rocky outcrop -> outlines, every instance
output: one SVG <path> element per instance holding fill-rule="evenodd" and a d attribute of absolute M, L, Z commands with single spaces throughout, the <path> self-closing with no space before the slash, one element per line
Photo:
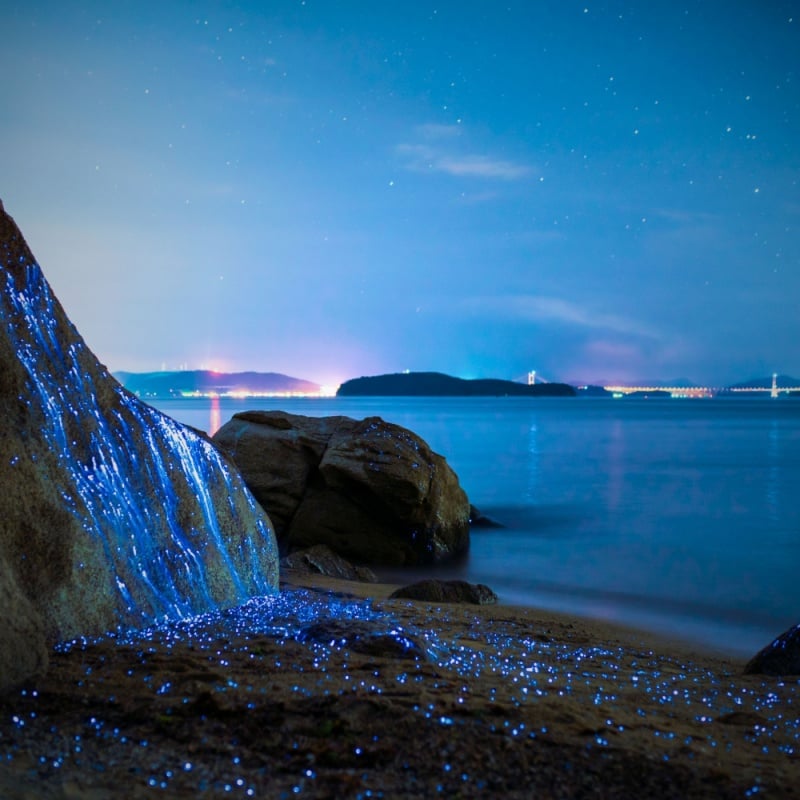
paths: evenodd
<path fill-rule="evenodd" d="M 469 504 L 454 472 L 424 441 L 406 429 L 374 417 L 359 421 L 344 417 L 311 418 L 274 411 L 250 411 L 237 414 L 212 437 L 234 460 L 254 495 L 273 519 L 279 539 L 289 550 L 323 543 L 357 564 L 411 565 L 441 562 L 467 549 L 469 538 Z"/>
<path fill-rule="evenodd" d="M 374 583 L 378 580 L 374 572 L 367 567 L 355 565 L 340 556 L 326 545 L 315 545 L 307 549 L 296 551 L 288 555 L 281 560 L 281 569 L 292 569 L 302 573 L 320 575 L 344 580 Z"/>
<path fill-rule="evenodd" d="M 477 507 L 470 505 L 470 524 L 472 528 L 495 529 L 503 528 L 504 525 L 489 517 L 483 514 Z"/>
<path fill-rule="evenodd" d="M 241 602 L 252 595 L 275 591 L 278 579 L 277 548 L 269 519 L 251 497 L 236 470 L 209 441 L 144 404 L 123 389 L 98 362 L 63 311 L 17 227 L 0 205 L 0 536 L 0 689 L 8 687 L 45 668 L 48 645 L 78 636 L 97 634 L 119 626 L 140 626 L 167 617 L 185 616 Z"/>
<path fill-rule="evenodd" d="M 430 579 L 419 581 L 396 590 L 390 595 L 390 599 L 407 599 L 439 603 L 463 603 L 479 605 L 492 605 L 498 603 L 498 597 L 492 589 L 483 584 L 474 584 L 461 580 L 449 580 Z"/>
<path fill-rule="evenodd" d="M 800 623 L 786 631 L 755 655 L 746 665 L 744 670 L 745 674 L 763 674 L 777 676 L 800 675 Z"/>

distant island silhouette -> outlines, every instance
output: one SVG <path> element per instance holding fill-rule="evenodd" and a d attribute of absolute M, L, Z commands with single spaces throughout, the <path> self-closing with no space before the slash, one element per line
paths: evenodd
<path fill-rule="evenodd" d="M 575 386 L 561 382 L 529 384 L 500 379 L 464 379 L 437 372 L 407 372 L 355 378 L 345 381 L 336 392 L 336 396 L 438 396 L 451 397 L 466 396 L 550 396 L 611 397 L 617 391 L 628 397 L 649 397 L 670 396 L 671 392 L 666 386 L 696 386 L 690 381 L 640 381 L 630 391 L 623 387 L 612 387 L 597 385 Z M 125 388 L 142 398 L 159 399 L 220 395 L 257 396 L 322 395 L 323 387 L 312 381 L 273 372 L 218 372 L 210 370 L 166 370 L 150 372 L 117 371 L 112 374 Z M 773 380 L 771 376 L 750 379 L 719 389 L 708 389 L 706 396 L 768 396 Z M 780 396 L 798 396 L 799 379 L 786 375 L 777 375 L 776 382 Z"/>
<path fill-rule="evenodd" d="M 165 371 L 141 373 L 125 372 L 115 372 L 114 376 L 126 389 L 143 398 L 162 398 L 179 397 L 194 394 L 249 394 L 253 395 L 318 394 L 321 390 L 321 386 L 313 382 L 288 376 L 280 373 L 264 373 L 251 371 L 229 373 L 206 370 L 185 370 L 183 371 Z"/>
<path fill-rule="evenodd" d="M 576 396 L 576 389 L 568 384 L 558 383 L 544 383 L 531 385 L 498 379 L 463 379 L 436 372 L 408 372 L 356 378 L 344 382 L 337 391 L 337 396 L 524 396 L 542 397 L 549 396 Z"/>

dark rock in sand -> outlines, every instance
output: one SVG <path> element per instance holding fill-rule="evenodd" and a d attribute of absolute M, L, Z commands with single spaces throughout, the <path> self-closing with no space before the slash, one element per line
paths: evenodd
<path fill-rule="evenodd" d="M 124 390 L 96 359 L 65 314 L 13 220 L 0 206 L 0 562 L 0 689 L 7 688 L 45 669 L 49 645 L 78 636 L 98 634 L 120 626 L 141 626 L 166 617 L 182 616 L 239 603 L 251 596 L 277 590 L 277 550 L 269 519 L 255 502 L 232 464 L 209 442 L 146 405 Z"/>
<path fill-rule="evenodd" d="M 344 417 L 310 418 L 277 411 L 251 411 L 239 413 L 216 433 L 213 440 L 231 455 L 253 493 L 273 519 L 280 540 L 291 550 L 323 543 L 353 562 L 370 564 L 411 565 L 441 562 L 467 550 L 469 539 L 469 503 L 451 467 L 420 438 L 408 430 L 375 417 L 359 421 Z"/>
<path fill-rule="evenodd" d="M 430 579 L 416 582 L 396 590 L 389 597 L 393 599 L 408 599 L 420 601 L 454 603 L 466 603 L 478 605 L 489 605 L 496 604 L 498 600 L 496 593 L 490 588 L 483 584 L 473 584 L 460 580 L 446 580 Z"/>
<path fill-rule="evenodd" d="M 744 669 L 745 674 L 763 674 L 776 676 L 793 675 L 800 675 L 800 623 L 782 634 L 771 643 L 756 654 L 746 665 Z"/>
<path fill-rule="evenodd" d="M 382 620 L 369 621 L 349 620 L 324 620 L 306 627 L 299 632 L 298 639 L 302 642 L 315 642 L 326 645 L 376 657 L 405 658 L 420 660 L 429 660 L 426 648 L 417 635 L 408 632 L 398 626 L 387 631 L 387 623 Z"/>
<path fill-rule="evenodd" d="M 345 580 L 375 583 L 378 579 L 374 572 L 367 567 L 355 565 L 338 555 L 326 545 L 316 545 L 310 548 L 293 552 L 281 560 L 281 567 L 293 569 L 308 573 L 317 574 Z"/>

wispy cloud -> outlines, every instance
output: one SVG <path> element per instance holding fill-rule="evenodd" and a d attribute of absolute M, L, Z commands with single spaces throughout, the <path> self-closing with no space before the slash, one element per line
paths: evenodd
<path fill-rule="evenodd" d="M 403 161 L 406 169 L 418 172 L 434 172 L 447 174 L 456 177 L 463 177 L 487 179 L 518 180 L 530 175 L 534 172 L 528 165 L 482 153 L 468 152 L 463 143 L 463 130 L 458 126 L 431 125 L 418 126 L 415 130 L 415 142 L 399 144 L 396 148 L 396 152 Z"/>
<path fill-rule="evenodd" d="M 483 155 L 465 155 L 461 156 L 440 156 L 435 161 L 435 169 L 456 176 L 467 176 L 487 178 L 499 178 L 507 180 L 514 180 L 522 178 L 530 174 L 531 170 L 526 166 L 503 160 L 497 159 Z"/>
<path fill-rule="evenodd" d="M 648 338 L 658 338 L 657 332 L 649 326 L 638 320 L 604 312 L 557 297 L 534 295 L 503 295 L 484 298 L 470 298 L 465 301 L 465 305 L 472 311 L 533 322 L 553 322 L 580 328 L 601 330 L 618 334 Z"/>

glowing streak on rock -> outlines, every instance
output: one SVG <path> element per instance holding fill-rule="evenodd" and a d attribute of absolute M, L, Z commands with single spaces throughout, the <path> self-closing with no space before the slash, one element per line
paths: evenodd
<path fill-rule="evenodd" d="M 132 397 L 105 372 L 100 388 L 80 366 L 89 354 L 80 336 L 63 346 L 55 299 L 37 264 L 20 262 L 24 269 L 5 270 L 4 303 L 0 305 L 0 318 L 27 374 L 28 393 L 18 400 L 30 409 L 41 408 L 42 427 L 31 434 L 41 438 L 69 478 L 58 488 L 65 507 L 78 518 L 84 529 L 98 536 L 127 613 L 120 614 L 120 625 L 134 625 L 167 617 L 187 617 L 219 606 L 218 596 L 226 594 L 226 604 L 242 602 L 256 594 L 267 594 L 275 590 L 278 573 L 264 574 L 265 549 L 276 556 L 273 532 L 253 501 L 216 450 L 200 436 Z M 215 498 L 227 497 L 226 510 L 234 521 L 240 517 L 237 507 L 256 512 L 257 527 L 232 539 L 222 530 L 210 485 L 217 489 Z M 193 501 L 190 507 L 175 489 L 176 478 L 184 482 Z M 102 408 L 97 393 L 106 393 Z"/>

